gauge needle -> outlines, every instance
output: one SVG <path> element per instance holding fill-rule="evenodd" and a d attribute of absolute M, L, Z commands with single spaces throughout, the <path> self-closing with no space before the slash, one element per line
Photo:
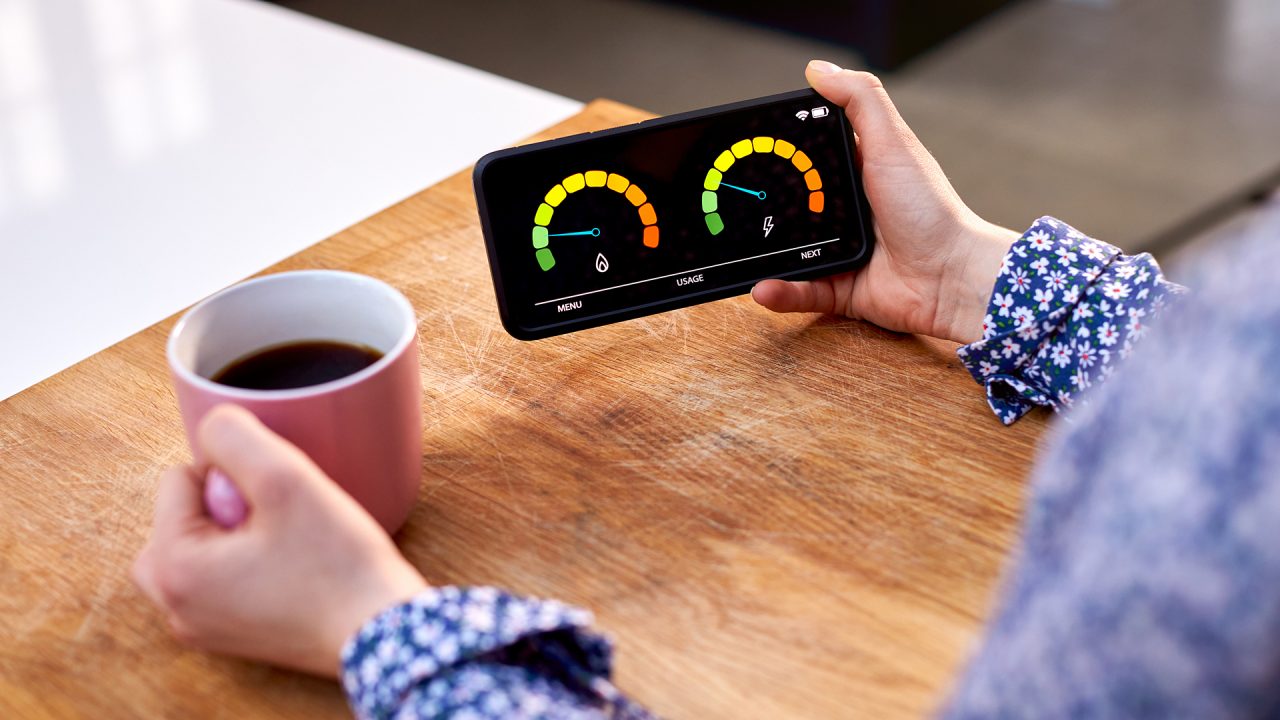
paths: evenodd
<path fill-rule="evenodd" d="M 757 191 L 744 188 L 724 182 L 720 182 L 721 185 L 747 194 L 753 195 L 762 200 L 766 198 L 766 193 L 763 191 Z"/>
<path fill-rule="evenodd" d="M 601 233 L 599 227 L 588 230 L 582 231 L 549 234 L 548 237 L 584 236 L 600 237 Z"/>

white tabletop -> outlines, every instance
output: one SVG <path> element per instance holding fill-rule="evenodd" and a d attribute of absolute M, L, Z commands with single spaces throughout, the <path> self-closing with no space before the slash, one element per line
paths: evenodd
<path fill-rule="evenodd" d="M 580 109 L 580 103 L 252 0 L 0 0 L 0 401 L 223 287 L 252 274 L 469 165 L 483 153 L 511 143 Z"/>

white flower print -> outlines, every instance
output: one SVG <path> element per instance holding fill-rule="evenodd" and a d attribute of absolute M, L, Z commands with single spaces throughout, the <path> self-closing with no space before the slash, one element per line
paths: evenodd
<path fill-rule="evenodd" d="M 1079 301 L 1080 295 L 1080 289 L 1078 285 L 1072 285 L 1064 294 L 1062 299 L 1065 305 L 1074 305 Z"/>
<path fill-rule="evenodd" d="M 1099 267 L 1092 267 L 1081 270 L 1081 276 L 1085 281 L 1087 283 L 1092 283 L 1102 274 L 1103 270 Z"/>
<path fill-rule="evenodd" d="M 1032 283 L 1023 268 L 1019 267 L 1013 270 L 1010 275 L 1010 285 L 1020 293 L 1025 293 Z"/>
<path fill-rule="evenodd" d="M 436 672 L 438 666 L 430 656 L 424 655 L 418 655 L 409 662 L 406 667 L 408 673 L 411 677 L 420 679 L 428 677 Z"/>
<path fill-rule="evenodd" d="M 483 703 L 484 710 L 488 713 L 490 717 L 505 717 L 507 712 L 510 708 L 510 702 L 505 694 L 497 692 L 490 692 L 485 697 Z"/>
<path fill-rule="evenodd" d="M 1072 384 L 1079 390 L 1087 389 L 1090 385 L 1088 376 L 1082 367 L 1077 367 L 1076 371 L 1072 374 L 1071 379 Z"/>
<path fill-rule="evenodd" d="M 1127 298 L 1130 292 L 1128 285 L 1126 283 L 1116 280 L 1104 285 L 1103 292 L 1106 297 L 1116 300 Z"/>
<path fill-rule="evenodd" d="M 1051 350 L 1051 355 L 1053 363 L 1059 367 L 1066 367 L 1071 361 L 1071 349 L 1067 344 L 1059 342 L 1054 344 Z"/>
<path fill-rule="evenodd" d="M 1009 309 L 1013 304 L 1013 298 L 1011 294 L 1004 294 L 997 292 L 993 294 L 992 304 L 998 309 L 998 315 L 1002 317 L 1009 317 Z"/>
<path fill-rule="evenodd" d="M 1047 279 L 1047 282 L 1052 289 L 1057 290 L 1064 288 L 1067 282 L 1067 277 L 1062 271 L 1051 271 Z"/>
<path fill-rule="evenodd" d="M 1077 305 L 1073 311 L 1072 318 L 1073 323 L 1095 316 L 1089 302 L 1085 301 Z"/>
<path fill-rule="evenodd" d="M 1058 248 L 1055 252 L 1059 259 L 1059 263 L 1062 265 L 1067 266 L 1071 265 L 1077 261 L 1077 254 L 1065 246 L 1063 246 Z"/>
<path fill-rule="evenodd" d="M 1005 337 L 1002 342 L 1002 353 L 1005 358 L 1011 357 L 1019 353 L 1021 346 L 1011 337 Z"/>
<path fill-rule="evenodd" d="M 1085 368 L 1091 367 L 1097 359 L 1097 354 L 1091 345 L 1088 341 L 1083 341 L 1076 349 L 1076 353 L 1077 361 L 1080 367 Z"/>
<path fill-rule="evenodd" d="M 989 313 L 984 316 L 982 329 L 983 331 L 983 340 L 988 339 L 995 334 L 995 325 L 993 315 Z"/>
<path fill-rule="evenodd" d="M 1030 323 L 1034 322 L 1034 314 L 1031 309 L 1025 306 L 1019 306 L 1012 312 L 1012 319 L 1015 327 L 1020 327 Z"/>
<path fill-rule="evenodd" d="M 1096 261 L 1103 261 L 1106 257 L 1106 253 L 1104 249 L 1096 243 L 1092 242 L 1083 242 L 1080 247 L 1081 254 L 1090 259 Z"/>
<path fill-rule="evenodd" d="M 431 649 L 432 653 L 441 665 L 447 665 L 455 661 L 457 657 L 459 649 L 457 640 L 452 636 L 446 635 L 437 642 Z"/>
<path fill-rule="evenodd" d="M 376 655 L 379 661 L 385 663 L 390 661 L 399 647 L 398 641 L 389 637 L 380 642 L 376 649 Z"/>
<path fill-rule="evenodd" d="M 360 664 L 360 674 L 362 682 L 366 684 L 373 684 L 380 676 L 382 667 L 374 654 L 368 654 Z"/>
<path fill-rule="evenodd" d="M 1119 334 L 1118 330 L 1114 324 L 1109 322 L 1103 322 L 1098 328 L 1096 332 L 1098 342 L 1105 347 L 1113 346 L 1119 339 Z"/>
<path fill-rule="evenodd" d="M 1036 273 L 1038 277 L 1044 274 L 1049 264 L 1049 259 L 1043 256 L 1038 258 L 1029 265 Z"/>
<path fill-rule="evenodd" d="M 476 631 L 482 633 L 491 632 L 496 625 L 494 604 L 483 602 L 467 603 L 464 610 L 462 622 Z"/>
<path fill-rule="evenodd" d="M 1034 297 L 1035 301 L 1039 303 L 1038 306 L 1039 310 L 1044 311 L 1048 311 L 1050 308 L 1050 304 L 1053 299 L 1054 295 L 1052 290 L 1043 288 L 1038 288 L 1035 290 Z"/>
<path fill-rule="evenodd" d="M 1147 315 L 1146 311 L 1140 308 L 1131 308 L 1129 314 L 1129 319 L 1127 325 L 1127 329 L 1130 341 L 1135 341 L 1143 337 L 1146 333 L 1146 327 L 1141 319 Z"/>
<path fill-rule="evenodd" d="M 1025 342 L 1030 342 L 1036 339 L 1040 334 L 1039 324 L 1033 322 L 1029 322 L 1018 326 L 1017 332 L 1019 339 Z"/>
<path fill-rule="evenodd" d="M 997 366 L 985 360 L 979 361 L 979 368 L 980 374 L 984 377 L 988 377 L 997 371 Z"/>
<path fill-rule="evenodd" d="M 1115 270 L 1116 276 L 1124 280 L 1129 280 L 1136 274 L 1137 268 L 1131 264 L 1120 264 Z"/>
<path fill-rule="evenodd" d="M 1048 249 L 1051 243 L 1051 238 L 1049 233 L 1043 230 L 1037 230 L 1027 234 L 1025 237 L 1029 245 L 1034 249 L 1043 251 Z"/>

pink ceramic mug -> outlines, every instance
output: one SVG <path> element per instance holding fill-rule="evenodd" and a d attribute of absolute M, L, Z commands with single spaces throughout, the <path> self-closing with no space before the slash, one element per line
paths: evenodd
<path fill-rule="evenodd" d="M 379 280 L 349 272 L 313 270 L 274 274 L 240 283 L 209 297 L 188 311 L 170 334 L 167 354 L 188 439 L 198 463 L 202 461 L 194 433 L 202 416 L 216 404 L 231 403 L 248 409 L 269 427 L 299 447 L 392 533 L 405 522 L 415 501 L 420 481 L 422 416 L 416 321 L 412 307 L 402 294 Z M 243 389 L 215 383 L 209 378 L 233 362 L 266 347 L 305 340 L 330 340 L 364 345 L 383 352 L 383 357 L 367 368 L 337 380 L 301 388 L 274 390 Z M 225 506 L 227 500 L 240 501 L 215 472 L 206 485 L 206 503 Z M 232 524 L 214 512 L 214 517 L 224 524 Z"/>

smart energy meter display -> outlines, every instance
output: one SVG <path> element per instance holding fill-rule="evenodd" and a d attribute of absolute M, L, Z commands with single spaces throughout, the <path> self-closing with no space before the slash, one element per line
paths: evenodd
<path fill-rule="evenodd" d="M 853 141 L 845 115 L 813 91 L 804 90 L 493 153 L 481 159 L 475 170 L 476 193 L 503 324 L 515 338 L 535 339 L 744 293 L 763 278 L 803 279 L 832 274 L 866 263 L 872 248 L 870 215 L 853 162 Z"/>

